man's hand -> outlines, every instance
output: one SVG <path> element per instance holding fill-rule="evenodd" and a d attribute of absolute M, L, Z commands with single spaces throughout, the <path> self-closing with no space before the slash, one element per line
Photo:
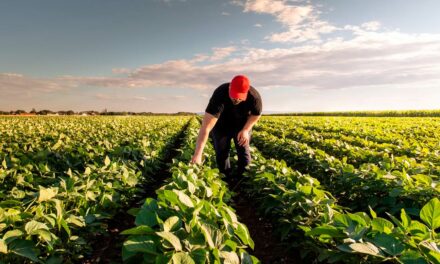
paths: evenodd
<path fill-rule="evenodd" d="M 203 150 L 206 143 L 208 139 L 210 131 L 212 130 L 216 123 L 218 119 L 218 118 L 208 113 L 205 113 L 196 143 L 196 147 L 193 155 L 190 162 L 194 164 L 202 164 L 202 160 Z"/>
<path fill-rule="evenodd" d="M 249 144 L 249 140 L 250 136 L 249 135 L 249 131 L 247 130 L 241 130 L 238 134 L 237 138 L 239 146 L 244 146 L 248 144 Z"/>
<path fill-rule="evenodd" d="M 202 156 L 200 155 L 193 155 L 191 161 L 190 161 L 191 163 L 201 165 L 202 163 Z"/>

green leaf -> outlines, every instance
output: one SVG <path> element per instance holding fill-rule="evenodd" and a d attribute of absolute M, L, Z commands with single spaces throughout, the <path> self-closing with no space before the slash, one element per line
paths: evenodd
<path fill-rule="evenodd" d="M 246 252 L 247 251 L 242 250 L 240 253 L 240 257 L 241 261 L 242 264 L 261 264 L 261 262 L 255 257 Z"/>
<path fill-rule="evenodd" d="M 57 195 L 58 191 L 58 188 L 54 187 L 49 188 L 45 188 L 41 186 L 39 186 L 39 191 L 38 202 L 42 203 L 41 202 L 49 200 Z"/>
<path fill-rule="evenodd" d="M 183 192 L 179 190 L 173 190 L 178 196 L 179 200 L 186 206 L 191 208 L 195 207 L 194 206 L 193 202 L 190 197 Z"/>
<path fill-rule="evenodd" d="M 163 224 L 164 231 L 174 231 L 179 228 L 180 228 L 181 224 L 179 217 L 175 216 L 171 216 L 173 217 L 169 217 Z"/>
<path fill-rule="evenodd" d="M 403 227 L 405 228 L 409 227 L 411 223 L 411 219 L 407 214 L 404 209 L 401 209 L 401 218 L 402 222 L 401 222 Z"/>
<path fill-rule="evenodd" d="M 348 215 L 343 214 L 339 214 L 334 217 L 334 220 L 337 227 L 348 227 L 353 225 L 353 221 L 352 220 Z"/>
<path fill-rule="evenodd" d="M 398 259 L 399 261 L 404 264 L 428 264 L 428 263 L 421 254 L 415 251 L 405 251 Z"/>
<path fill-rule="evenodd" d="M 428 202 L 422 209 L 420 213 L 420 216 L 423 221 L 433 230 L 437 229 L 440 225 L 440 202 L 438 198 L 434 198 Z"/>
<path fill-rule="evenodd" d="M 158 200 L 162 200 L 167 201 L 172 205 L 178 205 L 179 201 L 178 195 L 174 192 L 170 190 L 160 190 L 158 193 Z"/>
<path fill-rule="evenodd" d="M 244 224 L 240 223 L 238 223 L 235 233 L 242 241 L 244 243 L 247 245 L 249 245 L 253 250 L 254 248 L 254 243 L 250 236 L 249 232 L 247 228 Z"/>
<path fill-rule="evenodd" d="M 378 218 L 374 218 L 371 222 L 372 230 L 387 234 L 391 233 L 394 228 L 394 227 L 393 223 L 383 218 L 377 217 Z"/>
<path fill-rule="evenodd" d="M 358 224 L 357 226 L 361 225 L 363 227 L 367 227 L 371 221 L 371 220 L 366 213 L 362 212 L 361 212 L 353 214 L 349 213 L 348 214 L 348 215 L 352 220 Z"/>
<path fill-rule="evenodd" d="M 209 255 L 208 250 L 203 248 L 199 248 L 199 249 L 194 250 L 190 252 L 190 255 L 195 262 L 198 263 L 206 263 L 207 258 Z"/>
<path fill-rule="evenodd" d="M 0 239 L 0 253 L 8 254 L 6 253 L 8 253 L 8 249 L 6 241 L 4 239 Z"/>
<path fill-rule="evenodd" d="M 373 219 L 377 218 L 377 215 L 375 211 L 369 206 L 369 210 L 371 215 Z"/>
<path fill-rule="evenodd" d="M 70 223 L 75 225 L 79 227 L 84 227 L 86 224 L 83 218 L 73 215 L 70 215 L 66 220 L 67 223 Z"/>
<path fill-rule="evenodd" d="M 144 262 L 147 263 L 150 261 L 150 263 L 159 264 L 169 264 L 173 263 L 172 260 L 172 255 L 170 255 L 170 253 L 167 254 L 155 256 L 157 257 L 155 259 L 151 259 L 150 256 L 143 256 Z M 130 261 L 127 263 L 131 263 L 133 264 L 141 262 L 142 259 L 140 259 L 136 261 Z"/>
<path fill-rule="evenodd" d="M 19 239 L 21 240 L 15 240 L 11 242 L 8 246 L 9 246 L 9 252 L 11 252 L 15 254 L 29 259 L 35 262 L 39 262 L 39 261 L 34 245 L 32 241 L 24 240 Z"/>
<path fill-rule="evenodd" d="M 49 229 L 46 224 L 38 222 L 34 220 L 33 220 L 29 222 L 25 225 L 25 229 L 28 235 L 34 235 L 38 234 L 38 231 L 41 230 L 46 230 L 48 231 Z"/>
<path fill-rule="evenodd" d="M 324 226 L 319 226 L 315 228 L 314 228 L 310 231 L 306 232 L 307 237 L 308 236 L 323 235 L 327 235 L 334 238 L 338 238 L 347 237 L 342 232 L 335 227 L 327 225 L 322 225 Z"/>
<path fill-rule="evenodd" d="M 123 246 L 127 251 L 132 252 L 140 252 L 152 254 L 157 254 L 156 248 L 156 244 L 151 236 L 131 236 L 124 242 Z"/>
<path fill-rule="evenodd" d="M 3 239 L 6 243 L 9 243 L 16 239 L 20 237 L 24 234 L 21 230 L 15 229 L 10 231 L 9 231 L 4 234 Z"/>
<path fill-rule="evenodd" d="M 348 244 L 340 244 L 342 245 L 338 245 L 337 248 L 341 251 L 349 253 L 354 253 L 354 250 L 351 248 L 350 248 Z"/>
<path fill-rule="evenodd" d="M 157 235 L 163 238 L 167 241 L 173 246 L 176 251 L 182 251 L 182 246 L 179 238 L 175 235 L 173 233 L 164 231 L 165 232 L 156 232 Z"/>
<path fill-rule="evenodd" d="M 152 227 L 156 226 L 158 224 L 156 212 L 147 207 L 142 207 L 140 211 L 138 213 L 135 219 L 135 224 L 139 226 L 142 225 L 146 225 Z"/>
<path fill-rule="evenodd" d="M 61 139 L 60 139 L 55 143 L 57 144 L 54 144 L 51 148 L 52 150 L 56 150 L 60 148 L 62 144 L 63 143 Z"/>
<path fill-rule="evenodd" d="M 215 248 L 215 245 L 212 239 L 211 229 L 208 225 L 204 223 L 200 223 L 200 227 L 203 235 L 204 235 L 205 239 L 208 244 L 210 248 Z"/>
<path fill-rule="evenodd" d="M 178 253 L 173 254 L 172 261 L 173 264 L 195 264 L 195 261 L 186 253 L 182 252 L 178 252 Z"/>
<path fill-rule="evenodd" d="M 415 236 L 423 240 L 424 239 L 429 237 L 430 236 L 430 232 L 428 227 L 422 223 L 418 221 L 414 220 L 412 220 L 409 227 L 408 226 L 408 231 L 409 231 L 411 235 Z"/>
<path fill-rule="evenodd" d="M 125 230 L 120 233 L 122 235 L 150 235 L 155 233 L 155 230 L 150 227 L 145 225 L 141 225 L 130 229 Z"/>
<path fill-rule="evenodd" d="M 431 251 L 427 253 L 428 259 L 433 263 L 440 263 L 440 254 L 439 252 Z"/>
<path fill-rule="evenodd" d="M 435 242 L 431 242 L 425 241 L 420 244 L 424 247 L 422 249 L 423 251 L 431 262 L 434 263 L 440 263 L 440 250 Z"/>
<path fill-rule="evenodd" d="M 398 240 L 390 235 L 383 234 L 379 234 L 370 242 L 372 242 L 381 249 L 390 255 L 395 256 L 400 254 L 405 248 L 403 244 Z"/>
<path fill-rule="evenodd" d="M 416 174 L 418 175 L 413 175 L 410 177 L 417 181 L 418 184 L 422 184 L 427 186 L 430 187 L 432 183 L 433 179 L 430 176 L 421 174 Z"/>
<path fill-rule="evenodd" d="M 348 245 L 353 251 L 365 254 L 372 255 L 378 257 L 384 257 L 379 248 L 377 248 L 374 244 L 367 242 L 363 243 L 355 243 Z"/>
<path fill-rule="evenodd" d="M 110 160 L 108 156 L 106 156 L 104 162 L 105 166 L 108 166 L 110 164 Z"/>
<path fill-rule="evenodd" d="M 240 264 L 240 260 L 238 255 L 234 252 L 221 251 L 220 253 L 220 257 L 223 259 L 223 263 L 226 264 Z"/>
<path fill-rule="evenodd" d="M 398 230 L 405 233 L 406 232 L 405 228 L 406 229 L 402 224 L 396 217 L 392 215 L 387 212 L 386 213 L 392 221 L 396 226 L 397 227 L 400 229 Z"/>
<path fill-rule="evenodd" d="M 424 247 L 430 250 L 431 251 L 437 252 L 440 253 L 440 249 L 438 248 L 436 243 L 434 242 L 433 242 L 424 241 L 420 244 Z"/>
<path fill-rule="evenodd" d="M 227 213 L 227 216 L 230 222 L 234 225 L 239 222 L 238 221 L 236 214 L 229 208 L 225 206 L 224 209 Z"/>
<path fill-rule="evenodd" d="M 229 249 L 229 251 L 236 251 L 237 247 L 237 243 L 231 240 L 228 240 L 224 242 L 225 247 L 222 249 Z"/>
<path fill-rule="evenodd" d="M 65 230 L 69 237 L 71 236 L 71 232 L 67 222 L 66 222 L 62 217 L 59 221 L 60 224 L 63 229 Z"/>
<path fill-rule="evenodd" d="M 53 239 L 57 239 L 56 238 L 52 233 L 47 230 L 43 230 L 41 229 L 37 231 L 36 230 L 36 234 L 40 236 L 40 238 L 47 242 L 52 242 Z M 53 236 L 55 237 L 52 237 Z"/>

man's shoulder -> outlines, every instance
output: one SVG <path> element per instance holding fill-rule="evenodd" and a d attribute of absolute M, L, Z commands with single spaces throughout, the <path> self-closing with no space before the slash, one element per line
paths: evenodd
<path fill-rule="evenodd" d="M 214 90 L 213 96 L 222 96 L 228 93 L 229 89 L 229 83 L 226 83 L 222 84 Z"/>
<path fill-rule="evenodd" d="M 231 83 L 227 82 L 229 83 L 224 83 L 222 84 L 218 87 L 217 87 L 215 91 L 219 91 L 224 92 L 229 90 L 229 84 Z"/>
<path fill-rule="evenodd" d="M 253 98 L 257 99 L 261 99 L 261 97 L 258 91 L 252 86 L 250 86 L 249 93 Z"/>

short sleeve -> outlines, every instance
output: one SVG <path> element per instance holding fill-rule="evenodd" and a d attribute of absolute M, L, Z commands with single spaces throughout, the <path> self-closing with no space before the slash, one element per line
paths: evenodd
<path fill-rule="evenodd" d="M 216 89 L 211 97 L 207 107 L 206 108 L 205 112 L 206 112 L 216 117 L 217 118 L 219 118 L 221 113 L 222 113 L 224 108 L 224 104 L 221 97 L 220 90 L 218 89 Z"/>
<path fill-rule="evenodd" d="M 251 115 L 261 115 L 262 113 L 262 102 L 260 94 L 255 89 L 255 94 L 254 99 L 252 103 L 251 111 Z"/>

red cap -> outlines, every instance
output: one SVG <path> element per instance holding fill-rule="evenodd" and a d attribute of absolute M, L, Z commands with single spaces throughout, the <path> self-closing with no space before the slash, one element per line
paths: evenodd
<path fill-rule="evenodd" d="M 246 100 L 248 92 L 250 87 L 249 80 L 246 76 L 242 75 L 236 75 L 232 80 L 230 84 L 230 88 L 229 93 L 230 97 L 236 99 Z"/>

